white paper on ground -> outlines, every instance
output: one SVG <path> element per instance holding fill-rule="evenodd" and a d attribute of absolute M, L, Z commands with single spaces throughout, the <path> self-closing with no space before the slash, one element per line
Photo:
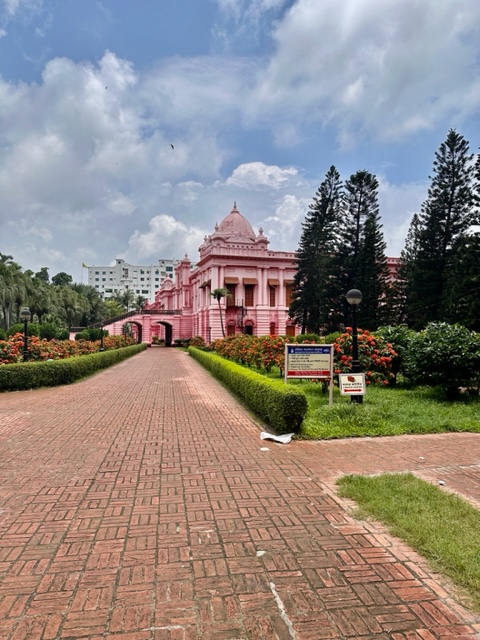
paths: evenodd
<path fill-rule="evenodd" d="M 283 444 L 287 444 L 291 441 L 294 434 L 293 433 L 280 435 L 279 436 L 271 434 L 267 432 L 261 432 L 260 437 L 263 441 L 267 439 L 282 443 Z"/>

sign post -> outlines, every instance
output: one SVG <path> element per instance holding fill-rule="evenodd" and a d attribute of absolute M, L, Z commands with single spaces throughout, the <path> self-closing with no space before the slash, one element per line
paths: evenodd
<path fill-rule="evenodd" d="M 289 378 L 301 379 L 305 378 L 310 379 L 318 379 L 329 380 L 329 401 L 330 407 L 333 403 L 333 344 L 285 344 L 285 384 Z"/>
<path fill-rule="evenodd" d="M 339 374 L 339 389 L 341 395 L 358 396 L 362 396 L 366 394 L 365 373 L 346 373 L 344 374 Z"/>

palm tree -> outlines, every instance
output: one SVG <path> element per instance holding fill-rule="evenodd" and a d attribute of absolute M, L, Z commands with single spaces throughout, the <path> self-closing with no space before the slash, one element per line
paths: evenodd
<path fill-rule="evenodd" d="M 144 309 L 147 300 L 144 296 L 140 295 L 139 295 L 135 298 L 134 303 L 134 307 L 136 311 L 140 311 Z"/>
<path fill-rule="evenodd" d="M 222 336 L 225 337 L 224 325 L 222 312 L 221 301 L 224 297 L 229 297 L 231 294 L 227 288 L 218 288 L 211 291 L 211 295 L 216 301 L 217 299 L 219 309 L 221 326 Z"/>
<path fill-rule="evenodd" d="M 4 327 L 7 331 L 11 323 L 12 311 L 14 310 L 15 304 L 22 305 L 25 298 L 25 279 L 20 265 L 14 262 L 12 256 L 0 253 L 0 302 Z"/>
<path fill-rule="evenodd" d="M 123 292 L 122 299 L 122 300 L 127 312 L 131 309 L 134 304 L 135 295 L 133 290 L 131 289 L 127 289 Z"/>

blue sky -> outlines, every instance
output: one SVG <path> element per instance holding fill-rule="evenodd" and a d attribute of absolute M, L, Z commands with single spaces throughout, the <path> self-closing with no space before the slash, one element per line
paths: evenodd
<path fill-rule="evenodd" d="M 334 164 L 345 180 L 358 169 L 367 169 L 378 176 L 382 222 L 389 256 L 400 254 L 411 217 L 425 199 L 435 151 L 453 127 L 470 141 L 472 153 L 480 146 L 480 3 L 476 0 L 135 0 L 0 0 L 0 251 L 14 256 L 24 269 L 48 266 L 52 275 L 64 270 L 81 280 L 81 263 L 102 265 L 121 257 L 137 264 L 154 264 L 160 258 L 196 257 L 203 238 L 232 208 L 233 200 L 255 228 L 262 226 L 272 249 L 295 250 L 309 203 L 330 165 Z"/>

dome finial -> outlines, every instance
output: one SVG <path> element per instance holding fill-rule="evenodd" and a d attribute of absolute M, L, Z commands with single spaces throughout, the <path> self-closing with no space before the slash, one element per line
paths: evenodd
<path fill-rule="evenodd" d="M 237 206 L 236 201 L 234 201 L 233 208 L 233 210 L 237 210 Z"/>

